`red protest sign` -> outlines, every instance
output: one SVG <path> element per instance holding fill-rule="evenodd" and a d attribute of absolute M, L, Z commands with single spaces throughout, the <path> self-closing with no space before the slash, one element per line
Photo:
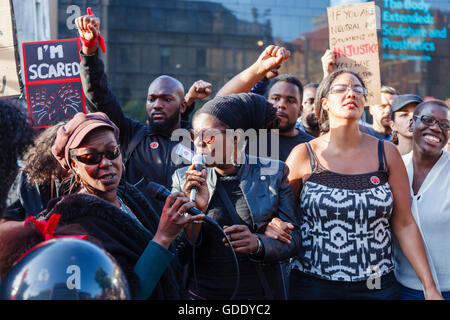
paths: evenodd
<path fill-rule="evenodd" d="M 80 57 L 79 55 L 80 47 L 78 39 L 63 39 L 57 40 L 23 43 L 24 70 L 29 119 L 31 125 L 35 128 L 43 128 L 51 126 L 61 121 L 70 120 L 76 113 L 81 112 L 86 113 L 85 99 L 80 77 Z"/>

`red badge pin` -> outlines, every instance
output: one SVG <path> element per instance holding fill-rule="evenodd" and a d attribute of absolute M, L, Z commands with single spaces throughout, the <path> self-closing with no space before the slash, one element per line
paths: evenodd
<path fill-rule="evenodd" d="M 380 179 L 376 176 L 372 176 L 370 179 L 371 183 L 375 185 L 381 184 L 380 183 Z"/>
<path fill-rule="evenodd" d="M 152 142 L 150 145 L 151 148 L 154 149 L 158 148 L 159 147 L 159 143 L 157 142 Z"/>

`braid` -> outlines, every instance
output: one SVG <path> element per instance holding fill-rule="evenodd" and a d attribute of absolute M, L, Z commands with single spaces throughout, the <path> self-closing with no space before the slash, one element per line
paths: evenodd
<path fill-rule="evenodd" d="M 0 101 L 0 148 L 2 151 L 0 154 L 0 177 L 2 181 L 0 188 L 0 213 L 2 213 L 6 205 L 6 199 L 10 188 L 18 172 L 18 164 L 17 162 L 29 145 L 31 145 L 33 140 L 33 132 L 27 121 L 27 117 L 16 107 L 5 101 Z"/>

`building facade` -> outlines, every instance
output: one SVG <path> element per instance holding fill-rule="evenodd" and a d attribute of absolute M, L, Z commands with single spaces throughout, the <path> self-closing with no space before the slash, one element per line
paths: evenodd
<path fill-rule="evenodd" d="M 201 79 L 213 83 L 213 95 L 229 79 L 255 61 L 263 49 L 270 44 L 283 45 L 292 51 L 292 57 L 282 67 L 281 72 L 293 74 L 301 79 L 303 83 L 319 82 L 322 78 L 320 58 L 328 47 L 328 37 L 327 6 L 359 2 L 351 0 L 149 0 L 129 1 L 125 0 L 57 0 L 58 23 L 57 38 L 77 37 L 74 20 L 80 14 L 85 14 L 87 7 L 91 7 L 96 15 L 102 19 L 101 31 L 107 45 L 107 50 L 103 57 L 112 89 L 123 106 L 144 104 L 149 83 L 160 74 L 168 74 L 180 80 L 187 90 L 194 81 Z M 379 49 L 382 84 L 393 86 L 401 93 L 411 93 L 443 99 L 450 97 L 450 79 L 448 71 L 450 67 L 450 42 L 448 36 L 450 17 L 450 2 L 446 0 L 375 0 L 376 5 L 380 8 Z"/>

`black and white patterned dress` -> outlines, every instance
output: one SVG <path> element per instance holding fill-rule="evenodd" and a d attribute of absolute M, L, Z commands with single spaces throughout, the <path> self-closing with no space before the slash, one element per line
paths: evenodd
<path fill-rule="evenodd" d="M 380 276 L 384 275 L 393 270 L 392 232 L 390 222 L 393 206 L 393 197 L 388 181 L 388 171 L 384 166 L 385 158 L 381 139 L 378 145 L 378 155 L 380 163 L 378 171 L 367 173 L 350 175 L 335 173 L 324 168 L 319 162 L 310 145 L 306 143 L 313 173 L 304 184 L 300 196 L 301 223 L 303 254 L 294 260 L 292 267 L 306 273 L 323 279 L 335 281 L 362 281 L 367 279 L 376 272 Z"/>

